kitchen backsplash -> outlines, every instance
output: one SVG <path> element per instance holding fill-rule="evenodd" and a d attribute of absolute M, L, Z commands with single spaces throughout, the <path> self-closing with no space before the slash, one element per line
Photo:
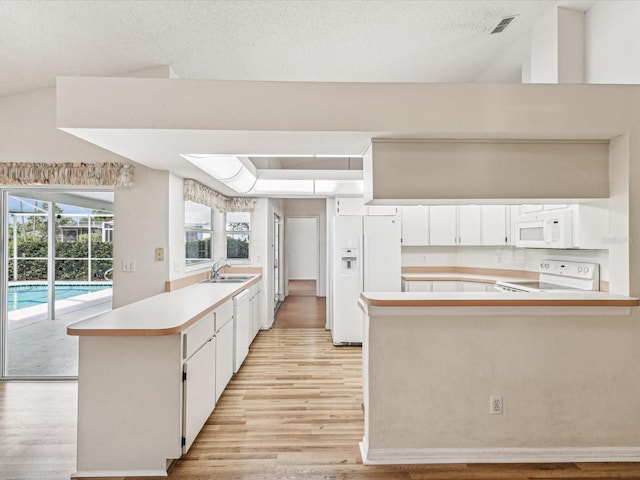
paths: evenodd
<path fill-rule="evenodd" d="M 402 266 L 458 266 L 482 268 L 502 268 L 512 270 L 538 271 L 540 261 L 545 258 L 578 261 L 586 261 L 600 264 L 600 280 L 609 281 L 609 255 L 607 250 L 584 250 L 526 249 L 506 246 L 504 247 L 402 247 Z"/>

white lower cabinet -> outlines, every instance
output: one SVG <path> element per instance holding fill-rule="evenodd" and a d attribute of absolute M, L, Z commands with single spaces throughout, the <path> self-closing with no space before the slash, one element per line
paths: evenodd
<path fill-rule="evenodd" d="M 432 281 L 432 292 L 454 292 L 458 291 L 458 283 L 460 282 L 454 281 Z"/>
<path fill-rule="evenodd" d="M 413 280 L 413 281 L 404 281 L 404 292 L 455 292 L 459 291 L 464 292 L 486 292 L 494 290 L 494 283 L 487 283 L 463 281 L 441 281 L 437 280 L 431 281 L 421 281 Z"/>
<path fill-rule="evenodd" d="M 257 334 L 260 329 L 260 305 L 261 289 L 260 282 L 252 286 L 249 292 L 250 310 L 250 344 Z"/>
<path fill-rule="evenodd" d="M 432 291 L 432 281 L 405 281 L 405 290 L 403 291 L 410 292 L 428 292 Z"/>
<path fill-rule="evenodd" d="M 216 399 L 216 378 L 215 371 L 216 355 L 216 338 L 212 335 L 183 365 L 183 452 L 186 453 L 215 407 Z"/>
<path fill-rule="evenodd" d="M 233 374 L 234 356 L 234 338 L 233 307 L 232 302 L 228 301 L 214 311 L 216 330 L 216 359 L 215 363 L 216 379 L 216 403 L 222 394 Z"/>
<path fill-rule="evenodd" d="M 478 282 L 460 281 L 460 291 L 465 292 L 487 292 L 489 286 L 493 290 L 493 285 L 491 284 Z"/>

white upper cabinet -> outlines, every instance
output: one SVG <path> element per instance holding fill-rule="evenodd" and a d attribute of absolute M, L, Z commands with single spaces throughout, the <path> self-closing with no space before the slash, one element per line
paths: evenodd
<path fill-rule="evenodd" d="M 335 205 L 336 207 L 335 215 L 367 215 L 367 206 L 363 202 L 363 197 L 336 197 Z"/>
<path fill-rule="evenodd" d="M 544 205 L 540 204 L 536 204 L 534 205 L 530 204 L 520 205 L 520 210 L 521 214 L 532 213 L 534 213 L 539 212 L 544 210 Z"/>
<path fill-rule="evenodd" d="M 448 246 L 455 245 L 481 245 L 481 207 L 474 205 L 452 206 L 438 206 L 430 206 L 429 219 L 429 227 L 430 245 L 437 245 Z"/>
<path fill-rule="evenodd" d="M 368 205 L 367 208 L 367 215 L 372 216 L 391 216 L 398 215 L 400 208 L 396 206 L 376 205 Z"/>
<path fill-rule="evenodd" d="M 457 228 L 457 206 L 443 206 L 439 205 L 429 207 L 429 231 L 430 245 L 434 246 L 443 245 L 457 245 L 457 239 L 458 235 Z"/>
<path fill-rule="evenodd" d="M 429 206 L 404 206 L 401 208 L 402 222 L 402 246 L 424 246 L 429 245 Z"/>
<path fill-rule="evenodd" d="M 509 237 L 509 226 L 508 217 L 510 210 L 506 205 L 483 205 L 481 217 L 482 233 L 482 245 L 507 245 Z"/>
<path fill-rule="evenodd" d="M 458 207 L 458 245 L 482 245 L 481 232 L 481 207 L 477 205 L 462 205 Z"/>

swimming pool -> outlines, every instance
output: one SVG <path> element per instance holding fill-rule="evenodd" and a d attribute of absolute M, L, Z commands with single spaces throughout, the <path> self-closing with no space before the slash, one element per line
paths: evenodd
<path fill-rule="evenodd" d="M 8 311 L 13 311 L 33 306 L 47 303 L 47 285 L 43 284 L 25 284 L 23 285 L 12 285 L 8 286 Z M 106 289 L 112 288 L 112 284 L 56 284 L 55 289 L 55 299 L 60 300 Z"/>

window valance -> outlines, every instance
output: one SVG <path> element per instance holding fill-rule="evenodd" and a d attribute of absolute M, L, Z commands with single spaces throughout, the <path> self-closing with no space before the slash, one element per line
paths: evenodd
<path fill-rule="evenodd" d="M 205 205 L 216 209 L 221 212 L 249 212 L 253 210 L 256 202 L 256 198 L 244 197 L 227 197 L 204 185 L 192 179 L 184 179 L 184 200 L 186 200 Z"/>
<path fill-rule="evenodd" d="M 0 185 L 38 185 L 71 186 L 122 187 L 129 188 L 133 185 L 133 165 L 117 163 L 53 163 L 8 162 L 0 164 Z"/>

